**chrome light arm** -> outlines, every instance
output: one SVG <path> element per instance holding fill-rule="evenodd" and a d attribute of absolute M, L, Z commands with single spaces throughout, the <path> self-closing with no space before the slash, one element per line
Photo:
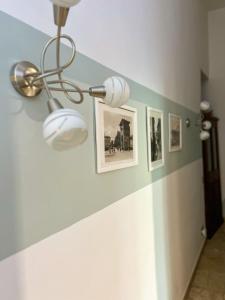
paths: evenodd
<path fill-rule="evenodd" d="M 82 91 L 78 86 L 73 83 L 68 81 L 64 81 L 61 75 L 65 69 L 69 67 L 73 62 L 75 58 L 76 54 L 76 48 L 75 44 L 73 40 L 70 36 L 66 35 L 59 35 L 60 31 L 58 30 L 57 36 L 49 40 L 45 46 L 42 52 L 40 66 L 41 71 L 33 64 L 29 62 L 25 61 L 20 62 L 14 65 L 11 70 L 11 81 L 15 89 L 22 95 L 28 97 L 32 97 L 36 96 L 45 88 L 49 98 L 53 97 L 51 90 L 46 79 L 48 77 L 52 76 L 57 75 L 59 79 L 58 80 L 54 80 L 54 84 L 60 84 L 61 90 L 71 102 L 79 104 L 79 103 L 83 102 L 83 95 Z M 52 43 L 57 41 L 57 68 L 49 70 L 45 70 L 45 60 L 47 51 Z M 60 39 L 65 39 L 69 41 L 71 45 L 72 53 L 70 58 L 68 62 L 62 66 L 60 66 Z M 64 87 L 64 83 L 73 87 L 75 92 L 79 94 L 80 99 L 76 100 L 67 93 L 72 92 Z"/>
<path fill-rule="evenodd" d="M 45 73 L 45 61 L 46 53 L 50 45 L 55 41 L 57 42 L 57 51 L 56 56 L 57 64 L 57 68 L 54 75 L 58 75 L 59 80 L 55 80 L 54 83 L 59 83 L 65 95 L 70 101 L 78 104 L 83 102 L 83 94 L 80 88 L 78 87 L 74 84 L 68 81 L 65 81 L 66 84 L 70 85 L 76 90 L 80 97 L 79 101 L 75 99 L 70 96 L 66 90 L 63 85 L 64 81 L 62 78 L 61 73 L 72 64 L 75 58 L 76 52 L 76 48 L 75 44 L 73 40 L 70 36 L 66 35 L 60 35 L 61 31 L 61 27 L 59 25 L 58 29 L 58 33 L 57 36 L 49 40 L 47 44 L 45 46 L 42 52 L 41 59 L 41 69 L 42 75 L 38 76 L 43 79 L 43 83 L 49 98 L 53 98 L 53 96 L 46 80 L 46 77 L 51 76 L 50 73 L 46 74 Z M 72 47 L 72 54 L 70 60 L 65 64 L 66 65 L 60 66 L 60 40 L 64 38 L 69 41 Z"/>
<path fill-rule="evenodd" d="M 91 87 L 87 90 L 83 90 L 79 88 L 76 84 L 70 81 L 63 79 L 62 74 L 64 70 L 70 66 L 73 62 L 75 58 L 76 54 L 76 48 L 75 44 L 73 40 L 70 36 L 66 35 L 60 35 L 61 31 L 61 27 L 59 25 L 57 36 L 49 40 L 45 46 L 42 52 L 41 59 L 41 71 L 34 65 L 29 62 L 24 61 L 14 65 L 11 71 L 11 81 L 16 90 L 22 95 L 28 97 L 32 97 L 37 96 L 44 88 L 47 93 L 49 98 L 53 98 L 52 92 L 55 91 L 64 93 L 68 100 L 74 103 L 79 104 L 83 102 L 84 98 L 83 94 L 87 93 L 91 96 L 95 97 L 104 98 L 106 95 L 106 91 L 104 86 Z M 60 64 L 60 39 L 65 39 L 69 41 L 71 45 L 72 53 L 70 58 L 68 62 L 62 66 Z M 47 51 L 51 45 L 55 41 L 57 42 L 56 53 L 56 60 L 57 68 L 53 69 L 45 70 L 45 63 L 46 55 Z M 47 81 L 46 78 L 57 75 L 58 79 Z M 79 94 L 79 99 L 74 98 L 68 93 L 74 93 Z M 72 87 L 70 88 L 64 87 L 66 85 Z M 51 86 L 59 84 L 61 86 Z"/>

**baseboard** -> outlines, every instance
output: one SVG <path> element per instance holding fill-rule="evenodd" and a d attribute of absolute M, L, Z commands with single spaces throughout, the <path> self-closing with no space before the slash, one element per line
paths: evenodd
<path fill-rule="evenodd" d="M 185 300 L 185 298 L 188 294 L 190 290 L 191 285 L 192 283 L 197 269 L 201 255 L 204 249 L 206 243 L 206 239 L 204 239 L 204 240 L 197 255 L 195 262 L 194 262 L 191 274 L 190 279 L 188 282 L 183 295 L 182 300 Z"/>

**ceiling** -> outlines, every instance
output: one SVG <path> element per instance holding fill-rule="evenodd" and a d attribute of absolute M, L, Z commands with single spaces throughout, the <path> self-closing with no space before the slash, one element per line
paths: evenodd
<path fill-rule="evenodd" d="M 208 9 L 209 11 L 218 9 L 225 8 L 225 0 L 204 0 L 207 1 Z"/>

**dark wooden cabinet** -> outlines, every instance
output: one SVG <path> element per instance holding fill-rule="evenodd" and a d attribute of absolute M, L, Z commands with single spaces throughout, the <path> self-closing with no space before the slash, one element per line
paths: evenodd
<path fill-rule="evenodd" d="M 218 119 L 211 114 L 205 116 L 205 120 L 208 120 L 212 123 L 212 127 L 210 131 L 210 138 L 202 143 L 203 145 L 203 156 L 204 178 L 205 202 L 205 211 L 206 219 L 207 235 L 210 240 L 223 222 L 222 205 L 221 185 L 220 174 L 219 148 L 218 137 Z"/>

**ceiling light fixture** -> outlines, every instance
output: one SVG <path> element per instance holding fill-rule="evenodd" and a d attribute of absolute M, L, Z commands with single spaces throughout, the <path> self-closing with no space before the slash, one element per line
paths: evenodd
<path fill-rule="evenodd" d="M 205 100 L 203 101 L 201 101 L 200 106 L 200 110 L 203 112 L 210 112 L 211 110 L 211 106 L 209 102 Z"/>
<path fill-rule="evenodd" d="M 205 121 L 205 116 L 211 112 L 212 110 L 210 102 L 209 102 L 205 100 L 200 102 L 200 115 L 198 120 L 197 121 L 196 125 L 201 127 L 200 134 L 200 140 L 205 141 L 209 139 L 210 137 L 210 129 L 212 128 L 212 124 L 210 121 L 206 120 Z"/>
<path fill-rule="evenodd" d="M 210 133 L 208 131 L 202 130 L 200 132 L 200 140 L 205 141 L 209 139 L 210 137 Z"/>
<path fill-rule="evenodd" d="M 80 0 L 49 0 L 53 3 L 54 17 L 54 21 L 57 26 L 57 36 L 50 39 L 45 46 L 42 52 L 41 57 L 40 69 L 29 61 L 22 61 L 17 63 L 12 67 L 10 76 L 11 82 L 15 89 L 23 96 L 30 98 L 39 95 L 44 88 L 49 98 L 48 105 L 50 115 L 48 116 L 43 125 L 43 136 L 49 146 L 56 150 L 61 151 L 69 149 L 83 143 L 86 139 L 88 135 L 87 126 L 82 116 L 75 110 L 63 108 L 59 100 L 54 97 L 52 92 L 63 92 L 68 100 L 75 104 L 79 104 L 83 102 L 84 98 L 84 94 L 88 94 L 93 97 L 102 98 L 105 103 L 110 106 L 115 108 L 124 105 L 128 101 L 130 94 L 129 86 L 123 78 L 115 76 L 107 79 L 102 85 L 91 87 L 87 90 L 83 90 L 73 82 L 63 79 L 63 73 L 74 61 L 76 54 L 76 46 L 74 40 L 69 36 L 61 33 L 62 26 L 65 26 L 70 8 L 80 2 Z M 49 46 L 56 41 L 56 68 L 48 70 L 45 67 L 46 54 Z M 61 42 L 62 39 L 67 40 L 71 46 L 71 56 L 67 63 L 62 66 L 60 62 Z M 53 76 L 57 76 L 49 80 L 46 79 Z M 72 96 L 73 92 L 77 97 Z"/>
<path fill-rule="evenodd" d="M 202 122 L 202 129 L 205 130 L 210 130 L 212 127 L 212 123 L 210 121 L 206 120 Z"/>

